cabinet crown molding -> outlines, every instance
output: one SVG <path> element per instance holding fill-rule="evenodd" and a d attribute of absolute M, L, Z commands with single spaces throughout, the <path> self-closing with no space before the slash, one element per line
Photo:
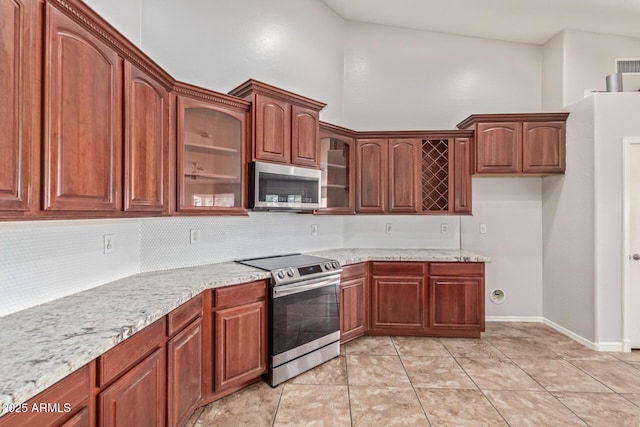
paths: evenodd
<path fill-rule="evenodd" d="M 208 101 L 212 101 L 216 103 L 226 105 L 240 110 L 244 112 L 249 111 L 251 107 L 251 103 L 243 99 L 197 86 L 182 82 L 176 82 L 173 87 L 173 92 L 177 94 Z"/>
<path fill-rule="evenodd" d="M 570 114 L 567 112 L 550 112 L 548 113 L 521 113 L 487 114 L 472 114 L 455 126 L 460 129 L 466 129 L 472 126 L 476 123 L 499 122 L 533 122 L 537 121 L 541 122 L 560 121 L 565 121 Z"/>
<path fill-rule="evenodd" d="M 250 79 L 239 86 L 229 91 L 230 95 L 236 96 L 241 98 L 245 98 L 253 93 L 258 94 L 266 95 L 273 98 L 312 109 L 319 110 L 323 109 L 327 105 L 325 103 L 308 98 L 262 82 L 252 79 Z"/>

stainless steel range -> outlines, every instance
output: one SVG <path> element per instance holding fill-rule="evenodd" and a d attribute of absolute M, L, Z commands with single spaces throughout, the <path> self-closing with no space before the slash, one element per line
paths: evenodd
<path fill-rule="evenodd" d="M 271 386 L 275 386 L 305 371 L 339 355 L 340 327 L 339 312 L 340 278 L 341 266 L 337 261 L 319 257 L 297 254 L 289 254 L 280 256 L 239 260 L 235 262 L 272 272 L 269 303 L 269 364 L 268 381 Z"/>

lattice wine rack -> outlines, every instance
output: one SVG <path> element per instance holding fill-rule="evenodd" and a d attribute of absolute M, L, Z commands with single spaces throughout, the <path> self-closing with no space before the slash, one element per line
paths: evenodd
<path fill-rule="evenodd" d="M 450 210 L 449 194 L 450 190 L 449 171 L 449 139 L 429 139 L 422 141 L 422 208 L 423 212 L 444 213 Z"/>

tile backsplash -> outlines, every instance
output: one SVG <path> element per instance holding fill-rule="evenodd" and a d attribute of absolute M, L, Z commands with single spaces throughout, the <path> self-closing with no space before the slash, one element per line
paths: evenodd
<path fill-rule="evenodd" d="M 228 261 L 241 258 L 349 247 L 406 247 L 459 248 L 459 217 L 393 216 L 319 216 L 299 214 L 251 212 L 248 217 L 186 217 L 98 220 L 0 222 L 0 317 L 18 311 L 138 273 Z M 104 254 L 103 237 L 106 233 L 113 237 L 113 253 Z M 199 242 L 191 243 L 191 230 L 198 230 Z M 442 234 L 440 229 L 441 223 L 448 223 L 448 233 Z M 391 233 L 386 233 L 386 223 L 392 223 Z M 312 225 L 316 225 L 317 234 L 312 234 Z"/>

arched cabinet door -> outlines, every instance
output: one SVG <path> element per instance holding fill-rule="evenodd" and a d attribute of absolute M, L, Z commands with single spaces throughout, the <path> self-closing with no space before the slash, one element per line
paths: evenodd
<path fill-rule="evenodd" d="M 565 170 L 565 140 L 566 126 L 565 122 L 523 122 L 523 173 L 563 173 Z"/>
<path fill-rule="evenodd" d="M 418 211 L 419 201 L 419 189 L 421 164 L 420 159 L 421 141 L 417 139 L 390 139 L 388 144 L 389 182 L 389 193 L 388 212 L 402 213 L 414 213 Z"/>
<path fill-rule="evenodd" d="M 357 151 L 356 157 L 357 165 L 357 186 L 358 190 L 356 208 L 357 212 L 364 213 L 382 213 L 386 211 L 388 174 L 387 161 L 387 152 L 388 140 L 384 139 L 363 139 L 357 141 L 356 145 Z"/>
<path fill-rule="evenodd" d="M 292 105 L 292 138 L 291 161 L 293 164 L 315 168 L 319 166 L 320 141 L 319 134 L 319 115 L 318 111 L 302 107 L 296 105 Z"/>
<path fill-rule="evenodd" d="M 121 163 L 122 140 L 121 105 L 122 61 L 118 54 L 91 33 L 51 5 L 47 3 L 46 15 L 44 115 L 44 209 L 51 211 L 116 211 L 121 209 Z"/>
<path fill-rule="evenodd" d="M 286 102 L 277 100 L 261 94 L 257 94 L 255 107 L 258 111 L 255 115 L 255 159 L 286 163 L 290 163 L 291 159 L 291 106 Z"/>
<path fill-rule="evenodd" d="M 32 193 L 37 194 L 38 189 L 36 179 L 31 180 L 31 156 L 36 147 L 39 126 L 34 107 L 38 105 L 35 99 L 36 94 L 35 61 L 36 31 L 34 31 L 37 16 L 35 2 L 23 0 L 8 0 L 0 2 L 0 67 L 0 91 L 3 97 L 0 108 L 0 157 L 3 161 L 0 170 L 0 216 L 20 215 L 31 209 L 30 198 Z"/>
<path fill-rule="evenodd" d="M 521 154 L 522 124 L 515 122 L 506 122 L 502 123 L 480 123 L 477 125 L 476 140 L 476 173 L 519 173 L 522 169 L 522 152 Z"/>

